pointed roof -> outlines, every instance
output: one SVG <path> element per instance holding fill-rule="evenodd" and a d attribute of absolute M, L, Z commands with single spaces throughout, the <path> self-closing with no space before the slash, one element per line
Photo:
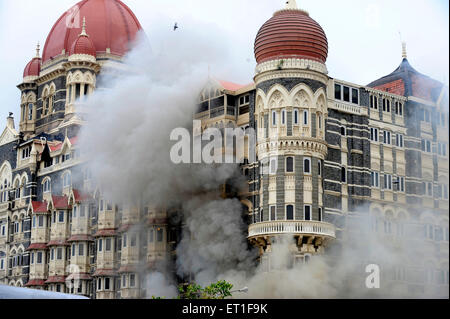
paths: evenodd
<path fill-rule="evenodd" d="M 410 64 L 407 58 L 405 56 L 399 66 L 391 73 L 374 81 L 367 85 L 369 87 L 396 94 L 406 96 L 406 97 L 411 96 L 434 102 L 438 99 L 444 84 L 421 73 L 414 69 Z M 406 51 L 404 51 L 404 56 L 406 55 Z"/>

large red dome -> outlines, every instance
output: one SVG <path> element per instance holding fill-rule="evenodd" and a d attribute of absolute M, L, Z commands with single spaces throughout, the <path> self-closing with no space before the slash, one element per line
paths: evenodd
<path fill-rule="evenodd" d="M 302 10 L 294 9 L 281 10 L 275 13 L 272 18 L 265 22 L 258 32 L 256 38 L 254 47 L 255 57 L 258 63 L 264 62 L 269 60 L 285 58 L 298 58 L 309 59 L 324 63 L 326 62 L 328 51 L 328 45 L 327 38 L 324 31 L 316 21 L 309 17 L 308 13 Z"/>
<path fill-rule="evenodd" d="M 69 53 L 72 45 L 78 37 L 82 30 L 82 21 L 84 16 L 86 19 L 86 30 L 95 47 L 97 53 L 104 53 L 109 48 L 111 54 L 122 56 L 129 50 L 130 42 L 134 40 L 138 31 L 142 29 L 138 20 L 131 10 L 122 2 L 118 0 L 83 0 L 64 13 L 55 24 L 48 35 L 45 45 L 42 59 L 44 63 L 50 59 L 59 56 L 64 52 Z"/>

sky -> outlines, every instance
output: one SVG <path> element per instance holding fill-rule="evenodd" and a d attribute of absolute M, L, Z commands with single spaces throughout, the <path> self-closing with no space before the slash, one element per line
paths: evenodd
<path fill-rule="evenodd" d="M 401 63 L 401 40 L 406 41 L 409 62 L 416 70 L 449 85 L 449 0 L 297 0 L 298 7 L 309 12 L 310 16 L 322 26 L 328 38 L 329 50 L 327 62 L 329 76 L 354 83 L 364 85 L 393 71 Z M 184 28 L 194 29 L 199 28 L 212 33 L 209 38 L 228 49 L 227 74 L 219 74 L 225 80 L 245 84 L 252 81 L 256 64 L 253 51 L 254 39 L 260 27 L 277 10 L 285 6 L 285 0 L 123 0 L 132 10 L 139 20 L 152 45 L 157 46 L 164 41 L 161 30 L 170 29 L 176 21 L 180 28 L 176 32 L 182 32 Z M 23 69 L 35 54 L 37 41 L 43 45 L 52 26 L 62 14 L 77 2 L 76 0 L 0 0 L 0 127 L 4 126 L 9 111 L 14 112 L 17 126 L 19 115 L 20 92 L 16 87 L 22 80 Z M 194 50 L 196 39 L 192 39 Z M 210 74 L 215 75 L 213 68 Z"/>

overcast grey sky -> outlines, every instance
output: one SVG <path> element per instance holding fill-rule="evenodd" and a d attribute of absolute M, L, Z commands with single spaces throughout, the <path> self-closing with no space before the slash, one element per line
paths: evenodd
<path fill-rule="evenodd" d="M 297 0 L 299 7 L 308 11 L 311 17 L 317 21 L 325 31 L 329 44 L 329 52 L 327 64 L 330 76 L 351 82 L 364 85 L 393 71 L 401 61 L 401 45 L 399 32 L 407 43 L 408 59 L 416 70 L 448 84 L 449 54 L 449 0 Z M 227 62 L 229 71 L 226 80 L 241 83 L 251 83 L 256 63 L 253 52 L 254 39 L 259 28 L 277 10 L 285 6 L 285 0 L 123 0 L 133 11 L 141 23 L 152 45 L 156 45 L 165 40 L 160 37 L 160 30 L 172 27 L 175 21 L 179 23 L 181 33 L 184 27 L 192 29 L 210 27 L 212 39 L 230 48 L 230 58 Z M 19 111 L 20 92 L 15 86 L 21 82 L 24 67 L 35 54 L 35 48 L 38 41 L 43 45 L 51 28 L 61 14 L 78 2 L 74 0 L 0 0 L 0 127 L 4 127 L 4 119 L 9 111 L 13 111 L 17 122 Z"/>

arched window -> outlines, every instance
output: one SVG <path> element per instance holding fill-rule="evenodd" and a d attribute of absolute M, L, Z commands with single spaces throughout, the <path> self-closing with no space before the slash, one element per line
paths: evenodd
<path fill-rule="evenodd" d="M 71 184 L 71 175 L 69 172 L 67 173 L 63 176 L 63 187 L 69 187 Z"/>
<path fill-rule="evenodd" d="M 286 172 L 294 172 L 294 161 L 293 157 L 287 157 L 286 160 Z"/>
<path fill-rule="evenodd" d="M 286 111 L 284 108 L 281 112 L 281 124 L 284 125 L 286 124 Z"/>
<path fill-rule="evenodd" d="M 272 126 L 276 126 L 277 124 L 276 111 L 272 111 Z"/>
<path fill-rule="evenodd" d="M 29 103 L 28 106 L 28 120 L 32 120 L 33 118 L 33 103 Z"/>
<path fill-rule="evenodd" d="M 311 173 L 311 159 L 309 158 L 304 158 L 304 173 L 309 174 Z"/>
<path fill-rule="evenodd" d="M 294 109 L 294 121 L 293 121 L 295 125 L 298 125 L 299 123 L 299 111 L 298 109 Z"/>
<path fill-rule="evenodd" d="M 51 190 L 51 182 L 50 178 L 46 178 L 43 183 L 43 192 L 46 193 L 50 192 Z"/>
<path fill-rule="evenodd" d="M 308 112 L 309 111 L 305 110 L 303 112 L 303 123 L 304 125 L 308 125 Z"/>
<path fill-rule="evenodd" d="M 287 205 L 286 208 L 286 219 L 289 220 L 293 220 L 294 218 L 294 212 L 293 205 Z"/>

